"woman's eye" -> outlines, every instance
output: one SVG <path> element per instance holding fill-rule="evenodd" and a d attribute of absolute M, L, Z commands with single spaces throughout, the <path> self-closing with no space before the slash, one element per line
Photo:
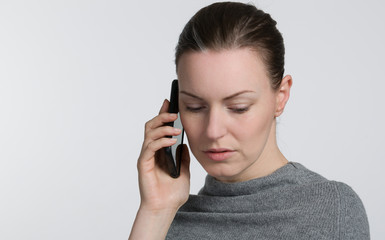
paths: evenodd
<path fill-rule="evenodd" d="M 195 107 L 186 106 L 186 110 L 192 112 L 198 112 L 204 109 L 204 107 L 203 106 Z"/>
<path fill-rule="evenodd" d="M 230 110 L 236 113 L 243 113 L 248 111 L 249 109 L 249 107 L 244 107 L 240 108 L 230 108 Z"/>

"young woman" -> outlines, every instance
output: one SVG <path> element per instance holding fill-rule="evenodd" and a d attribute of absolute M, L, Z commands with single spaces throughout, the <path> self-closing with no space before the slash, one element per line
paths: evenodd
<path fill-rule="evenodd" d="M 163 125 L 178 118 L 175 114 L 167 113 L 168 101 L 164 101 L 158 116 L 147 122 L 145 128 L 145 137 L 138 163 L 141 203 L 129 239 L 319 239 L 369 239 L 368 222 L 364 208 L 359 198 L 350 187 L 342 183 L 328 180 L 297 163 L 288 161 L 278 148 L 276 140 L 276 117 L 281 115 L 289 98 L 292 79 L 290 75 L 284 76 L 284 46 L 282 37 L 270 15 L 247 4 L 226 2 L 213 4 L 202 9 L 188 22 L 180 36 L 176 52 L 176 66 L 179 83 L 179 105 L 181 119 L 193 154 L 208 173 L 205 184 L 198 195 L 189 195 L 189 155 L 185 145 L 180 177 L 175 179 L 162 169 L 155 156 L 158 149 L 173 145 L 175 141 L 165 136 L 181 134 L 181 130 Z"/>

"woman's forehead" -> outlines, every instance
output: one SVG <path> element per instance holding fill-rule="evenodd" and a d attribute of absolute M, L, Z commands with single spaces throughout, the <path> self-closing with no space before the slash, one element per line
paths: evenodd
<path fill-rule="evenodd" d="M 184 90 L 188 89 L 194 91 L 199 91 L 203 90 L 208 91 L 217 91 L 227 89 L 228 94 L 238 91 L 251 90 L 256 91 L 259 89 L 264 89 L 270 87 L 268 75 L 266 73 L 265 65 L 255 52 L 248 49 L 233 49 L 231 50 L 214 51 L 192 52 L 186 53 L 181 58 L 178 67 L 178 77 L 180 81 L 180 89 Z"/>

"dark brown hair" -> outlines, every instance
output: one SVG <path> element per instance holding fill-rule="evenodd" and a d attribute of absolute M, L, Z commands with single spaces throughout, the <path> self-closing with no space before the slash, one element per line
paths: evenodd
<path fill-rule="evenodd" d="M 190 51 L 219 50 L 239 48 L 249 48 L 259 53 L 267 69 L 271 81 L 271 85 L 274 90 L 279 89 L 284 72 L 284 56 L 285 52 L 283 40 L 281 33 L 276 29 L 276 21 L 272 19 L 270 15 L 252 5 L 248 4 L 233 2 L 218 2 L 210 5 L 199 10 L 189 21 L 185 26 L 180 36 L 176 50 L 175 59 L 176 67 L 178 67 L 178 62 L 182 54 Z"/>

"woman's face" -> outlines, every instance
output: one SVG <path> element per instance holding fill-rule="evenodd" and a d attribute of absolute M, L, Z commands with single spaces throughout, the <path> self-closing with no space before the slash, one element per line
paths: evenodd
<path fill-rule="evenodd" d="M 268 150 L 275 146 L 275 121 L 277 101 L 277 94 L 272 89 L 264 64 L 255 52 L 248 49 L 234 49 L 218 51 L 192 52 L 183 54 L 178 63 L 178 73 L 180 91 L 179 98 L 179 105 L 182 123 L 186 132 L 191 150 L 195 157 L 209 174 L 221 181 L 228 182 L 241 181 L 253 178 L 259 167 L 260 158 L 268 156 Z"/>

